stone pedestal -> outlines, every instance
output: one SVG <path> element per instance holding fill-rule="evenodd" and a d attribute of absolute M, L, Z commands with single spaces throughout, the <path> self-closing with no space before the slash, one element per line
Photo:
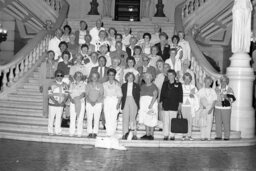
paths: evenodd
<path fill-rule="evenodd" d="M 152 19 L 151 19 L 153 23 L 162 23 L 169 22 L 169 19 L 166 17 L 152 17 Z"/>
<path fill-rule="evenodd" d="M 227 76 L 228 76 L 230 80 L 229 85 L 233 88 L 235 96 L 236 96 L 236 100 L 233 104 L 232 108 L 231 121 L 231 130 L 241 131 L 241 137 L 244 138 L 251 138 L 255 137 L 255 115 L 254 110 L 252 106 L 253 88 L 253 82 L 255 78 L 254 75 L 253 70 L 250 66 L 249 61 L 250 63 L 250 58 L 248 54 L 246 53 L 236 53 L 230 58 L 231 62 L 231 66 L 227 68 Z"/>

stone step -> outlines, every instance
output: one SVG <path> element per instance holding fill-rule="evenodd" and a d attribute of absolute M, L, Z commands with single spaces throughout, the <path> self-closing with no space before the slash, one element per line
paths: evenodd
<path fill-rule="evenodd" d="M 0 129 L 5 130 L 19 131 L 24 132 L 43 133 L 47 133 L 47 125 L 39 123 L 32 123 L 30 122 L 29 124 L 21 123 L 16 123 L 5 121 L 1 121 L 0 124 Z M 238 139 L 241 137 L 241 133 L 238 131 L 231 131 L 230 139 Z M 155 139 L 163 139 L 163 135 L 162 131 L 155 131 L 154 134 Z M 195 139 L 200 139 L 200 132 L 198 131 L 193 131 L 192 133 L 192 137 Z M 69 128 L 62 128 L 62 134 L 66 136 L 70 135 L 69 134 Z M 145 134 L 145 130 L 138 130 L 137 132 L 137 136 L 140 137 L 144 135 Z M 117 130 L 116 132 L 116 136 L 119 138 L 123 137 L 122 136 L 122 130 Z M 106 131 L 100 129 L 98 135 L 100 136 L 104 136 L 106 135 Z M 83 136 L 87 136 L 88 134 L 86 130 L 86 126 L 84 126 Z M 213 140 L 216 136 L 215 132 L 213 131 L 212 130 L 211 137 Z M 179 139 L 182 137 L 182 134 L 176 134 L 176 138 Z"/>
<path fill-rule="evenodd" d="M 0 114 L 1 117 L 1 114 L 5 114 L 19 116 L 17 115 L 24 116 L 33 116 L 42 117 L 43 113 L 43 110 L 41 109 L 30 109 L 24 108 L 26 109 L 22 108 L 15 108 L 5 107 L 1 107 Z"/>
<path fill-rule="evenodd" d="M 21 101 L 5 100 L 0 100 L 0 108 L 3 107 L 21 108 L 26 109 L 43 109 L 43 106 L 42 102 L 27 102 Z"/>
<path fill-rule="evenodd" d="M 40 86 L 40 84 L 26 83 L 24 83 L 22 87 L 24 87 L 24 89 L 28 89 L 31 90 L 31 89 L 35 90 L 39 90 Z"/>
<path fill-rule="evenodd" d="M 20 123 L 23 124 L 32 124 L 45 125 L 45 127 L 48 123 L 48 119 L 46 118 L 41 117 L 43 116 L 26 116 L 16 115 L 0 114 L 0 122 L 6 122 L 15 123 L 16 125 Z"/>
<path fill-rule="evenodd" d="M 125 146 L 128 147 L 229 147 L 248 146 L 252 146 L 256 144 L 256 138 L 251 138 L 253 139 L 236 139 L 228 141 L 202 141 L 198 140 L 192 141 L 182 141 L 178 140 L 172 141 L 164 141 L 160 139 L 156 139 L 152 141 L 144 140 L 130 140 L 132 141 L 124 140 L 120 140 L 120 144 Z M 30 141 L 42 142 L 55 143 L 76 144 L 87 145 L 94 145 L 95 143 L 95 139 L 90 139 L 83 137 L 82 138 L 65 136 L 49 136 L 49 135 L 45 133 L 37 134 L 39 133 L 12 131 L 0 130 L 0 138 L 19 140 Z"/>
<path fill-rule="evenodd" d="M 28 95 L 14 94 L 13 94 L 9 94 L 7 98 L 8 100 L 21 101 L 36 102 L 43 102 L 43 97 L 42 93 L 39 97 L 39 95 L 37 96 Z"/>
<path fill-rule="evenodd" d="M 41 94 L 38 87 L 38 89 L 32 89 L 18 88 L 16 92 L 17 94 L 21 95 L 25 95 L 38 96 L 42 96 L 42 92 Z"/>
<path fill-rule="evenodd" d="M 41 84 L 39 80 L 40 79 L 37 79 L 32 77 L 28 79 L 28 83 L 32 83 Z"/>

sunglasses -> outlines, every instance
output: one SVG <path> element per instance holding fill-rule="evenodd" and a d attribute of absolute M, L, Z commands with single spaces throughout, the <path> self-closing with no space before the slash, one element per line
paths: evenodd
<path fill-rule="evenodd" d="M 62 75 L 56 75 L 56 77 L 65 77 Z"/>

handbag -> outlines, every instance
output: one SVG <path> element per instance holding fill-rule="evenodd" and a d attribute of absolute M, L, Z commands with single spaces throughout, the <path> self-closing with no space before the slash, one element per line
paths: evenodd
<path fill-rule="evenodd" d="M 144 124 L 149 127 L 153 127 L 157 126 L 158 122 L 157 113 L 152 109 L 150 110 L 146 113 L 146 114 L 144 118 Z"/>
<path fill-rule="evenodd" d="M 188 123 L 187 119 L 184 119 L 182 113 L 178 113 L 175 119 L 174 117 L 171 121 L 171 132 L 176 133 L 187 133 L 188 131 Z"/>

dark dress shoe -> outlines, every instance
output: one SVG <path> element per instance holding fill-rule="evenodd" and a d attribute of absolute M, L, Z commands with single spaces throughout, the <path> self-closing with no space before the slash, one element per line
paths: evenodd
<path fill-rule="evenodd" d="M 163 140 L 166 141 L 168 140 L 168 136 L 166 136 L 166 138 L 165 136 Z"/>
<path fill-rule="evenodd" d="M 93 134 L 92 137 L 93 138 L 95 139 L 97 136 L 97 134 Z"/>
<path fill-rule="evenodd" d="M 170 137 L 170 140 L 174 141 L 175 139 L 175 137 Z"/>
<path fill-rule="evenodd" d="M 222 140 L 222 138 L 220 137 L 215 137 L 215 140 Z"/>
<path fill-rule="evenodd" d="M 104 130 L 106 130 L 106 126 L 104 124 L 103 129 Z"/>
<path fill-rule="evenodd" d="M 227 138 L 224 138 L 225 141 L 229 141 L 231 139 Z"/>
<path fill-rule="evenodd" d="M 140 138 L 140 139 L 144 140 L 148 140 L 149 138 L 149 136 L 147 135 L 145 135 Z"/>
<path fill-rule="evenodd" d="M 86 137 L 91 138 L 92 138 L 92 134 L 90 134 Z"/>
<path fill-rule="evenodd" d="M 133 135 L 132 140 L 137 140 L 138 139 L 136 135 Z"/>
<path fill-rule="evenodd" d="M 161 129 L 160 127 L 159 131 L 163 131 L 162 127 Z"/>
<path fill-rule="evenodd" d="M 128 131 L 127 133 L 122 136 L 123 141 L 124 140 L 127 140 L 129 133 Z"/>

